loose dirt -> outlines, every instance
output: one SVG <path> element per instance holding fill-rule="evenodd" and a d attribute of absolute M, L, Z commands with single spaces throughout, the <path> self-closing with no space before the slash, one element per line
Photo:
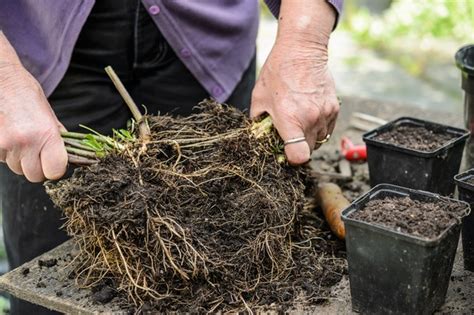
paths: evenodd
<path fill-rule="evenodd" d="M 154 311 L 199 312 L 265 310 L 287 311 L 297 305 L 304 308 L 319 303 L 330 294 L 330 288 L 341 279 L 346 267 L 342 243 L 334 239 L 321 218 L 312 212 L 312 207 L 304 203 L 312 188 L 306 169 L 281 164 L 278 159 L 283 147 L 275 131 L 257 138 L 246 114 L 213 102 L 203 102 L 196 113 L 184 119 L 165 116 L 147 117 L 153 135 L 148 143 L 137 143 L 123 151 L 110 155 L 98 164 L 76 170 L 71 178 L 47 185 L 47 190 L 55 204 L 65 211 L 68 221 L 65 228 L 80 246 L 76 276 L 80 284 L 95 287 L 98 302 L 108 300 L 114 291 L 125 299 L 124 308 L 135 306 L 136 311 Z"/>
<path fill-rule="evenodd" d="M 407 148 L 426 152 L 433 151 L 441 147 L 449 141 L 456 137 L 452 134 L 435 130 L 430 130 L 425 127 L 401 124 L 390 130 L 377 135 L 374 139 L 384 142 L 393 144 Z"/>
<path fill-rule="evenodd" d="M 458 223 L 468 210 L 465 205 L 457 202 L 453 202 L 442 198 L 435 202 L 424 202 L 406 197 L 386 197 L 382 199 L 369 201 L 362 209 L 354 212 L 349 216 L 355 219 L 387 227 L 396 231 L 426 238 L 434 238 L 438 236 L 451 225 Z"/>

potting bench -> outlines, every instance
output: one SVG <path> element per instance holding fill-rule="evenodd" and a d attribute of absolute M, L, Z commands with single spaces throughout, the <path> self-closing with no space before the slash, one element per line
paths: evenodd
<path fill-rule="evenodd" d="M 125 313 L 115 298 L 104 304 L 94 302 L 94 296 L 90 288 L 79 288 L 71 274 L 72 266 L 70 262 L 78 254 L 73 241 L 69 241 L 46 253 L 0 277 L 0 290 L 15 296 L 51 309 L 70 314 Z M 355 111 L 367 113 L 388 120 L 402 116 L 409 116 L 422 118 L 458 126 L 462 126 L 462 115 L 446 113 L 441 114 L 433 111 L 416 109 L 395 104 L 388 104 L 351 97 L 342 99 L 342 107 L 336 130 L 332 136 L 330 141 L 320 149 L 334 151 L 338 147 L 341 135 L 349 136 L 355 143 L 362 143 L 361 132 L 348 128 L 348 124 L 351 113 Z M 441 311 L 445 313 L 474 313 L 474 273 L 462 270 L 462 247 L 459 246 L 448 292 L 446 302 Z M 312 310 L 315 314 L 352 314 L 351 308 L 349 284 L 346 276 L 333 289 L 334 297 L 324 304 L 316 307 Z"/>

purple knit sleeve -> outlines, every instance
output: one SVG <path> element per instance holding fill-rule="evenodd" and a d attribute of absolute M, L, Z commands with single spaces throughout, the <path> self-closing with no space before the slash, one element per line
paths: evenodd
<path fill-rule="evenodd" d="M 280 9 L 281 1 L 282 0 L 264 0 L 272 14 L 277 18 L 278 18 Z M 336 23 L 339 19 L 339 17 L 342 13 L 344 0 L 325 0 L 329 3 L 334 7 L 338 15 Z"/>

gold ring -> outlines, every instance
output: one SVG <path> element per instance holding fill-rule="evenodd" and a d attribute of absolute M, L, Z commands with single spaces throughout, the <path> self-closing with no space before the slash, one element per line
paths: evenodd
<path fill-rule="evenodd" d="M 316 140 L 316 144 L 323 144 L 325 143 L 330 139 L 331 135 L 332 134 L 327 134 L 327 136 L 322 140 Z"/>
<path fill-rule="evenodd" d="M 305 137 L 297 137 L 299 138 L 295 138 L 285 141 L 284 142 L 284 146 L 291 144 L 302 142 L 307 140 L 306 139 Z"/>

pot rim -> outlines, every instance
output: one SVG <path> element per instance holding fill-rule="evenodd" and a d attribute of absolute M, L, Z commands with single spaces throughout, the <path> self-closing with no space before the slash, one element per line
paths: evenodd
<path fill-rule="evenodd" d="M 385 124 L 363 134 L 363 141 L 368 144 L 378 146 L 412 155 L 426 158 L 430 158 L 442 155 L 443 152 L 457 144 L 459 142 L 466 139 L 471 134 L 468 130 L 437 123 L 412 117 L 402 116 Z M 421 126 L 426 126 L 426 124 L 441 128 L 445 128 L 447 133 L 456 134 L 457 136 L 436 149 L 431 151 L 423 151 L 405 147 L 395 144 L 374 139 L 374 137 L 387 130 L 391 129 L 392 127 L 404 123 L 410 123 Z"/>
<path fill-rule="evenodd" d="M 469 45 L 462 46 L 455 54 L 455 62 L 457 67 L 462 71 L 472 76 L 474 75 L 474 61 L 473 59 L 473 64 L 467 64 L 464 57 L 466 51 L 473 49 L 474 51 L 474 44 L 467 44 Z"/>
<path fill-rule="evenodd" d="M 454 176 L 454 180 L 456 185 L 460 188 L 463 188 L 472 192 L 474 192 L 474 184 L 470 184 L 466 182 L 466 180 L 471 178 L 474 177 L 474 168 L 472 168 L 464 172 L 458 174 Z"/>
<path fill-rule="evenodd" d="M 451 224 L 436 237 L 430 238 L 419 236 L 411 235 L 407 233 L 395 230 L 391 228 L 374 223 L 370 223 L 352 218 L 348 216 L 361 208 L 359 206 L 371 200 L 375 199 L 381 193 L 388 192 L 392 195 L 404 196 L 408 197 L 413 196 L 422 196 L 437 200 L 441 199 L 459 203 L 464 205 L 466 209 L 470 209 L 469 204 L 460 200 L 425 191 L 412 189 L 390 184 L 378 184 L 366 193 L 352 202 L 350 206 L 343 210 L 341 216 L 345 224 L 361 227 L 389 236 L 393 236 L 411 243 L 415 243 L 422 246 L 429 247 L 438 245 L 442 239 L 444 239 L 453 228 L 461 225 L 462 218 L 468 215 L 469 211 L 462 217 L 459 218 L 459 221 Z"/>

